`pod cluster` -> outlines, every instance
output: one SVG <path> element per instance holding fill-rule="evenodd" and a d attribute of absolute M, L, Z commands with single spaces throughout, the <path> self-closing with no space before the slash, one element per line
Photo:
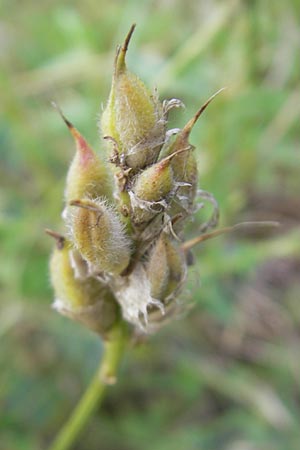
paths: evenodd
<path fill-rule="evenodd" d="M 117 321 L 125 321 L 131 324 L 133 330 L 147 333 L 156 329 L 184 308 L 184 302 L 178 301 L 186 277 L 189 255 L 182 243 L 185 222 L 194 213 L 197 190 L 197 166 L 193 147 L 189 142 L 190 133 L 195 123 L 208 104 L 211 98 L 182 129 L 167 130 L 168 114 L 171 108 L 181 106 L 181 102 L 175 99 L 161 102 L 156 93 L 151 93 L 140 79 L 128 70 L 126 64 L 126 53 L 133 30 L 133 25 L 123 45 L 117 48 L 111 89 L 108 101 L 100 121 L 100 128 L 104 146 L 99 153 L 95 152 L 76 128 L 60 113 L 75 140 L 76 152 L 67 174 L 65 193 L 65 206 L 62 216 L 65 223 L 65 233 L 48 232 L 57 239 L 50 263 L 51 278 L 56 297 L 54 307 L 60 312 L 82 323 L 106 338 Z"/>

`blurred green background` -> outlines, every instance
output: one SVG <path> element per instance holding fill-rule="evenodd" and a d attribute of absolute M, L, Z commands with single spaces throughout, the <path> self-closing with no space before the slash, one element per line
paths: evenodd
<path fill-rule="evenodd" d="M 52 242 L 44 233 L 44 227 L 62 230 L 61 213 L 65 174 L 74 151 L 73 142 L 56 111 L 50 105 L 51 100 L 57 101 L 67 116 L 99 151 L 103 147 L 97 131 L 98 114 L 108 95 L 115 46 L 122 41 L 132 23 L 138 23 L 128 54 L 128 65 L 151 87 L 157 86 L 162 98 L 180 97 L 187 109 L 171 112 L 171 127 L 183 125 L 209 96 L 224 85 L 229 88 L 211 104 L 191 134 L 199 162 L 200 187 L 213 193 L 221 205 L 221 226 L 244 220 L 279 220 L 282 225 L 278 231 L 241 233 L 209 241 L 195 249 L 195 265 L 191 268 L 187 296 L 196 306 L 185 319 L 172 323 L 127 356 L 121 369 L 119 384 L 109 391 L 102 407 L 91 420 L 74 448 L 78 450 L 296 450 L 300 448 L 300 182 L 299 124 L 300 108 L 300 1 L 245 0 L 225 1 L 186 0 L 72 1 L 2 0 L 0 10 L 1 105 L 0 142 L 1 162 L 0 225 L 1 243 L 0 278 L 1 293 L 0 330 L 1 339 L 0 450 L 32 450 L 45 449 L 67 418 L 87 385 L 101 357 L 102 347 L 96 336 L 51 310 L 52 292 L 49 281 L 48 260 Z M 187 230 L 188 237 L 196 236 L 203 216 L 202 210 Z"/>

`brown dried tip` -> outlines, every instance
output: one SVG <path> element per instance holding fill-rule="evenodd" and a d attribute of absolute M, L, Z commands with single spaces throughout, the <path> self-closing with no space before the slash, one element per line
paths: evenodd
<path fill-rule="evenodd" d="M 126 53 L 128 48 L 129 43 L 131 39 L 131 38 L 136 26 L 135 22 L 131 27 L 126 37 L 122 47 L 122 52 Z"/>
<path fill-rule="evenodd" d="M 65 237 L 62 235 L 54 231 L 49 229 L 45 229 L 45 233 L 47 234 L 56 240 L 56 245 L 58 250 L 62 250 L 64 246 L 65 242 Z"/>
<path fill-rule="evenodd" d="M 74 128 L 73 124 L 66 118 L 61 109 L 56 102 L 52 101 L 51 104 L 58 112 L 65 123 L 70 130 Z"/>
<path fill-rule="evenodd" d="M 231 226 L 226 227 L 207 233 L 203 234 L 183 243 L 180 248 L 184 251 L 187 251 L 199 243 L 211 239 L 220 235 L 225 234 L 236 231 L 240 229 L 246 228 L 267 227 L 278 227 L 281 223 L 274 221 L 264 221 L 260 222 L 244 222 Z"/>
<path fill-rule="evenodd" d="M 128 33 L 122 46 L 117 46 L 116 56 L 115 61 L 115 74 L 125 69 L 125 59 L 128 47 L 133 33 L 136 26 L 136 24 L 133 24 L 130 29 Z"/>

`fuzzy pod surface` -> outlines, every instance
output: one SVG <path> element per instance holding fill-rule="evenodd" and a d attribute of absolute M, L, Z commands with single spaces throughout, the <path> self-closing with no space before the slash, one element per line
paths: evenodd
<path fill-rule="evenodd" d="M 187 273 L 187 258 L 184 241 L 184 225 L 195 212 L 198 175 L 195 148 L 189 141 L 192 128 L 213 97 L 208 100 L 182 129 L 168 129 L 168 114 L 171 108 L 181 106 L 181 102 L 176 99 L 160 101 L 156 92 L 152 93 L 138 77 L 127 68 L 126 57 L 128 46 L 134 30 L 132 26 L 123 44 L 117 47 L 110 93 L 100 121 L 101 134 L 105 139 L 100 151 L 94 151 L 75 127 L 61 114 L 75 140 L 76 152 L 67 174 L 65 193 L 66 205 L 63 216 L 67 238 L 63 247 L 54 249 L 50 265 L 51 277 L 56 297 L 55 305 L 58 311 L 103 334 L 121 316 L 133 333 L 151 333 L 184 311 L 186 306 L 184 289 Z M 189 253 L 192 246 L 187 245 Z"/>

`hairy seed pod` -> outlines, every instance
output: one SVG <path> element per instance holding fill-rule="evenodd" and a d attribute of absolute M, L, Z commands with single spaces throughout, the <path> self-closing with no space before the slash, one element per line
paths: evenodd
<path fill-rule="evenodd" d="M 189 182 L 194 183 L 197 177 L 197 169 L 195 169 L 195 158 L 192 158 L 192 151 L 188 151 L 185 153 L 177 154 L 172 161 L 172 165 L 174 173 L 176 180 L 181 180 Z M 178 134 L 172 146 L 170 146 L 169 153 L 173 153 L 178 151 L 179 149 L 186 148 L 192 150 L 195 148 L 189 143 L 189 138 L 192 130 L 199 118 L 206 109 L 211 102 L 223 89 L 220 89 L 205 102 L 199 109 L 196 113 L 187 123 L 184 127 Z"/>
<path fill-rule="evenodd" d="M 169 235 L 165 235 L 164 238 L 165 247 L 167 262 L 169 270 L 169 278 L 168 283 L 166 287 L 165 296 L 167 297 L 173 293 L 178 291 L 182 285 L 185 278 L 187 269 L 184 251 L 180 247 Z"/>
<path fill-rule="evenodd" d="M 133 25 L 122 47 L 118 47 L 116 56 L 114 72 L 111 90 L 108 103 L 103 113 L 101 121 L 101 127 L 103 135 L 112 137 L 117 143 L 120 154 L 125 157 L 125 161 L 127 166 L 133 169 L 142 168 L 154 162 L 158 155 L 161 147 L 164 141 L 165 125 L 161 103 L 148 90 L 142 81 L 134 74 L 128 71 L 125 62 L 125 58 L 129 42 L 134 29 Z"/>
<path fill-rule="evenodd" d="M 50 259 L 50 272 L 51 280 L 55 293 L 55 297 L 54 308 L 62 314 L 67 316 L 81 323 L 105 337 L 110 328 L 112 327 L 118 318 L 119 312 L 119 308 L 109 288 L 96 279 L 91 277 L 83 279 L 76 278 L 72 265 L 70 255 L 72 248 L 71 243 L 62 237 L 60 237 Z"/>
<path fill-rule="evenodd" d="M 151 289 L 150 293 L 152 297 L 158 300 L 163 300 L 165 295 L 167 285 L 168 285 L 170 273 L 168 263 L 166 247 L 165 239 L 165 235 L 163 232 L 151 250 L 149 260 L 147 266 L 147 275 L 150 283 Z"/>
<path fill-rule="evenodd" d="M 80 253 L 87 261 L 93 271 L 103 272 L 116 275 L 121 273 L 128 265 L 130 258 L 130 243 L 124 232 L 123 227 L 116 212 L 104 201 L 98 200 L 83 199 L 81 200 L 74 200 L 69 203 L 73 208 L 68 207 L 68 212 L 67 221 L 68 221 L 72 240 Z"/>
<path fill-rule="evenodd" d="M 193 151 L 194 147 L 189 142 L 189 136 L 193 126 L 197 119 L 196 116 L 190 120 L 177 136 L 173 144 L 170 148 L 171 153 L 179 151 L 177 150 L 186 148 L 187 152 L 182 152 L 176 155 L 172 160 L 172 167 L 175 179 L 177 183 L 186 183 L 186 186 L 178 186 L 177 193 L 177 198 L 179 201 L 175 199 L 172 205 L 172 216 L 183 211 L 188 213 L 192 211 L 193 204 L 197 190 L 197 179 L 198 175 L 197 168 L 197 162 Z"/>
<path fill-rule="evenodd" d="M 173 167 L 174 173 L 174 178 L 176 177 L 177 188 L 176 191 L 176 196 L 171 204 L 170 213 L 173 217 L 178 214 L 183 214 L 185 217 L 194 212 L 194 203 L 197 192 L 197 179 L 198 177 L 197 162 L 192 148 L 186 157 L 181 160 L 179 158 L 182 155 L 178 155 L 178 158 Z M 175 225 L 174 230 L 179 231 L 182 227 L 184 222 L 180 221 Z"/>
<path fill-rule="evenodd" d="M 171 158 L 167 158 L 144 170 L 137 178 L 133 190 L 134 193 L 139 199 L 150 202 L 155 202 L 159 201 L 163 199 L 169 194 L 172 189 L 174 185 L 173 175 L 173 171 L 171 167 Z"/>
<path fill-rule="evenodd" d="M 171 210 L 172 216 L 183 211 L 188 215 L 192 213 L 197 190 L 198 173 L 197 166 L 197 162 L 193 151 L 194 147 L 189 142 L 189 137 L 194 126 L 202 114 L 210 103 L 223 89 L 220 89 L 205 102 L 191 119 L 187 123 L 178 134 L 174 142 L 170 147 L 168 151 L 172 153 L 176 152 L 180 149 L 186 148 L 187 152 L 179 153 L 172 159 L 172 166 L 174 174 L 174 179 L 179 183 L 186 183 L 186 186 L 179 186 L 177 192 L 177 198 L 179 200 L 173 202 Z"/>
<path fill-rule="evenodd" d="M 179 289 L 185 277 L 186 271 L 186 265 L 184 252 L 180 247 L 166 232 L 162 232 L 159 238 L 151 251 L 147 268 L 147 273 L 151 287 L 151 295 L 158 300 L 164 301 L 171 294 Z"/>
<path fill-rule="evenodd" d="M 60 111 L 62 117 L 74 138 L 76 145 L 76 152 L 68 172 L 67 177 L 65 191 L 65 198 L 66 203 L 75 198 L 81 198 L 87 196 L 90 198 L 97 198 L 103 196 L 111 200 L 112 196 L 112 178 L 108 170 L 107 166 L 92 149 L 84 138 L 74 126 L 66 118 Z"/>
<path fill-rule="evenodd" d="M 132 218 L 135 225 L 139 224 L 149 220 L 167 207 L 169 201 L 168 197 L 172 192 L 175 186 L 172 166 L 171 163 L 174 158 L 177 154 L 187 151 L 184 149 L 171 154 L 142 172 L 137 177 L 131 195 L 133 213 Z"/>

